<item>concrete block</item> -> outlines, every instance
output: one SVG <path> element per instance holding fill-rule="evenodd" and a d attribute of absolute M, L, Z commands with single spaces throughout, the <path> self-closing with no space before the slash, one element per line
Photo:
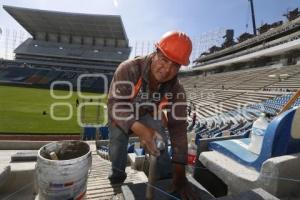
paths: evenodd
<path fill-rule="evenodd" d="M 9 178 L 11 169 L 10 166 L 2 165 L 0 165 L 0 187 L 5 184 L 8 179 Z"/>
<path fill-rule="evenodd" d="M 139 156 L 134 153 L 129 153 L 128 155 L 128 159 L 132 168 L 136 170 L 143 170 L 144 160 L 145 162 L 145 157 L 144 155 L 140 156 Z"/>
<path fill-rule="evenodd" d="M 21 161 L 25 162 L 23 161 L 36 161 L 37 159 L 37 157 L 38 151 L 34 151 L 28 152 L 29 151 L 24 152 L 20 151 L 22 152 L 18 152 L 12 155 L 11 158 L 11 162 Z"/>

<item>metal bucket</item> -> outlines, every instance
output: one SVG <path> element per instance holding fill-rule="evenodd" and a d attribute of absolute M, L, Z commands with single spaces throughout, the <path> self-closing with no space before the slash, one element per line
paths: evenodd
<path fill-rule="evenodd" d="M 36 169 L 36 181 L 38 189 L 38 196 L 40 200 L 46 199 L 49 200 L 70 199 L 74 199 L 78 200 L 84 198 L 86 192 L 88 173 L 92 163 L 92 160 L 90 148 L 88 144 L 84 142 L 78 141 L 60 141 L 48 144 L 44 146 L 39 150 L 38 155 Z M 50 153 L 54 151 L 59 160 L 51 160 Z"/>

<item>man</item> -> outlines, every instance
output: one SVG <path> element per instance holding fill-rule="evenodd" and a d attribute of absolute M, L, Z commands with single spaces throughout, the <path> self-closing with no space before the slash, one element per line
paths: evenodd
<path fill-rule="evenodd" d="M 187 108 L 188 116 L 190 116 L 192 109 L 191 105 L 192 107 L 192 103 L 191 101 Z"/>
<path fill-rule="evenodd" d="M 195 111 L 193 112 L 192 121 L 192 127 L 196 126 L 195 125 L 197 116 Z"/>
<path fill-rule="evenodd" d="M 144 57 L 138 57 L 132 60 L 127 60 L 120 64 L 115 73 L 110 87 L 108 99 L 109 128 L 110 136 L 109 156 L 112 162 L 112 172 L 109 178 L 112 184 L 121 183 L 126 179 L 125 169 L 127 160 L 127 152 L 128 138 L 131 133 L 138 136 L 142 144 L 151 155 L 158 156 L 158 169 L 161 169 L 158 175 L 161 179 L 170 176 L 170 171 L 173 171 L 173 181 L 174 191 L 181 193 L 183 197 L 187 198 L 194 193 L 190 191 L 190 186 L 186 178 L 185 169 L 185 165 L 187 161 L 187 139 L 186 131 L 187 127 L 186 116 L 186 97 L 185 92 L 177 77 L 181 65 L 188 65 L 190 56 L 192 49 L 192 43 L 189 37 L 185 33 L 173 31 L 165 34 L 156 45 L 156 51 Z M 154 142 L 161 137 L 167 143 L 168 137 L 165 133 L 164 127 L 168 128 L 172 149 L 172 164 L 168 161 L 169 157 L 165 153 L 161 155 Z M 167 113 L 167 117 L 162 113 L 163 108 Z"/>

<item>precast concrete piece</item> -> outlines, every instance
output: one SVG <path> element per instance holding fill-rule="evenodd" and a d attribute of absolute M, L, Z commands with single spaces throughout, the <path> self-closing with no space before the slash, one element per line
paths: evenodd
<path fill-rule="evenodd" d="M 166 200 L 175 199 L 179 199 L 178 194 L 169 193 L 172 180 L 173 179 L 164 179 L 166 180 L 161 180 L 154 183 L 153 189 L 154 193 L 153 194 L 153 199 Z M 134 200 L 145 199 L 147 183 L 139 183 L 137 184 L 132 184 L 124 185 L 121 187 L 124 197 L 125 200 Z M 215 198 L 190 176 L 188 176 L 188 179 L 190 183 L 192 183 L 193 187 L 193 191 L 198 195 L 196 196 L 200 196 L 202 200 L 206 200 L 215 199 Z"/>
<path fill-rule="evenodd" d="M 11 169 L 10 166 L 2 165 L 0 165 L 0 187 L 5 184 L 9 177 Z"/>

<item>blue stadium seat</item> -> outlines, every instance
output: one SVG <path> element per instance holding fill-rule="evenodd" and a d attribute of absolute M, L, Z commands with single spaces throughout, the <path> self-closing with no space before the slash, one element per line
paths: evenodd
<path fill-rule="evenodd" d="M 250 138 L 239 139 L 220 141 L 211 142 L 208 149 L 217 151 L 226 155 L 246 166 L 250 166 L 254 168 L 259 171 L 264 161 L 270 158 L 294 153 L 300 152 L 300 108 L 294 108 L 287 111 L 276 117 L 269 125 L 266 131 L 263 141 L 262 149 L 259 155 L 255 154 L 248 150 L 248 146 L 250 142 Z"/>
<path fill-rule="evenodd" d="M 86 140 L 95 140 L 96 134 L 96 128 L 94 127 L 85 127 L 84 130 L 83 139 Z M 108 136 L 109 133 L 108 128 L 107 126 L 104 126 L 99 128 L 99 133 L 101 137 L 100 138 L 101 140 L 105 140 L 109 139 Z"/>
<path fill-rule="evenodd" d="M 134 144 L 135 143 L 131 144 L 128 144 L 127 151 L 129 153 L 133 153 L 135 151 Z"/>
<path fill-rule="evenodd" d="M 84 129 L 83 140 L 93 140 L 95 139 L 96 129 L 93 127 L 85 127 Z"/>
<path fill-rule="evenodd" d="M 100 150 L 102 150 L 106 152 L 110 151 L 109 150 L 108 146 L 102 145 L 101 147 L 100 145 Z"/>
<path fill-rule="evenodd" d="M 145 150 L 142 148 L 138 148 L 134 149 L 135 154 L 139 156 L 144 155 L 145 155 Z"/>
<path fill-rule="evenodd" d="M 99 128 L 101 136 L 101 140 L 106 140 L 110 138 L 108 136 L 109 134 L 108 126 L 104 126 Z"/>

